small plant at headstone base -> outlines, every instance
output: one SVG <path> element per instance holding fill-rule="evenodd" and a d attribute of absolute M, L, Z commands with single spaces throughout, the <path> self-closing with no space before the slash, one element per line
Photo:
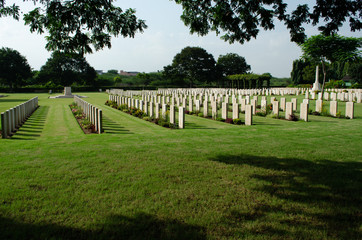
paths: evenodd
<path fill-rule="evenodd" d="M 94 125 L 87 119 L 83 119 L 81 122 L 82 127 L 85 129 L 90 129 L 94 128 Z"/>
<path fill-rule="evenodd" d="M 126 109 L 128 112 L 128 108 L 127 104 L 123 104 L 119 105 L 117 109 L 119 110 L 123 110 L 122 111 Z"/>
<path fill-rule="evenodd" d="M 146 116 L 142 118 L 143 120 L 147 121 L 151 121 L 151 117 L 147 116 Z"/>
<path fill-rule="evenodd" d="M 267 114 L 265 109 L 260 109 L 262 110 L 257 110 L 255 113 L 256 116 L 266 117 Z"/>
<path fill-rule="evenodd" d="M 214 120 L 218 121 L 225 122 L 225 119 L 224 119 L 220 117 L 216 117 L 216 119 Z"/>
<path fill-rule="evenodd" d="M 280 119 L 282 117 L 276 114 L 272 114 L 271 117 L 272 118 L 276 119 Z"/>
<path fill-rule="evenodd" d="M 341 111 L 338 111 L 336 114 L 336 118 L 342 118 L 343 117 Z"/>
<path fill-rule="evenodd" d="M 203 117 L 203 113 L 198 113 L 198 117 Z"/>
<path fill-rule="evenodd" d="M 224 123 L 234 124 L 233 119 L 231 118 L 226 118 L 224 122 L 226 122 Z"/>
<path fill-rule="evenodd" d="M 185 114 L 190 114 L 190 111 L 189 110 L 185 110 Z"/>
<path fill-rule="evenodd" d="M 242 125 L 242 120 L 240 119 L 233 119 L 233 124 L 238 125 Z"/>
<path fill-rule="evenodd" d="M 256 108 L 257 109 L 261 109 L 261 105 L 257 105 Z"/>
<path fill-rule="evenodd" d="M 266 114 L 268 115 L 272 112 L 273 108 L 273 104 L 268 104 L 266 107 Z"/>
<path fill-rule="evenodd" d="M 297 115 L 293 114 L 290 115 L 288 120 L 291 121 L 298 121 L 299 119 Z"/>
<path fill-rule="evenodd" d="M 309 108 L 308 110 L 308 114 L 311 115 L 313 114 L 313 110 Z"/>

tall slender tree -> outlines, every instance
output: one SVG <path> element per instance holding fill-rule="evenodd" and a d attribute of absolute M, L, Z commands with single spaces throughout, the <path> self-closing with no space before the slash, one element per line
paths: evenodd
<path fill-rule="evenodd" d="M 333 62 L 339 61 L 343 62 L 353 60 L 359 58 L 361 55 L 361 51 L 359 50 L 362 46 L 362 38 L 345 37 L 343 36 L 335 35 L 329 36 L 317 35 L 309 38 L 304 42 L 301 46 L 303 53 L 303 57 L 312 61 L 316 63 L 320 62 L 322 64 L 323 76 L 322 92 L 323 94 L 326 77 L 327 73 L 326 66 L 326 62 L 335 63 Z"/>

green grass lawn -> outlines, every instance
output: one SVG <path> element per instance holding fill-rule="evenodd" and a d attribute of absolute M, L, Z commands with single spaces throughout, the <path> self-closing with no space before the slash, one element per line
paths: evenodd
<path fill-rule="evenodd" d="M 73 99 L 48 99 L 49 94 L 12 94 L 0 100 L 0 112 L 39 95 L 39 107 L 29 119 L 11 139 L 0 139 L 0 239 L 329 239 L 362 239 L 362 104 L 355 104 L 355 119 L 351 120 L 314 116 L 310 116 L 310 122 L 292 122 L 270 118 L 254 117 L 254 126 L 237 126 L 193 116 L 186 115 L 186 128 L 174 130 L 163 128 L 104 105 L 109 96 L 102 93 L 81 93 L 89 97 L 85 100 L 103 109 L 105 133 L 100 135 L 84 135 L 68 106 Z M 298 96 L 298 106 L 302 101 L 303 96 Z M 344 114 L 344 104 L 340 104 L 340 109 Z"/>

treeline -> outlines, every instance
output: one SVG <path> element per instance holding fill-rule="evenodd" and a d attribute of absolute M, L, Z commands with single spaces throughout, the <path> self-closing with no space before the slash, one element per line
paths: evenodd
<path fill-rule="evenodd" d="M 275 79 L 268 73 L 260 75 L 254 74 L 250 72 L 251 67 L 247 63 L 244 57 L 234 53 L 229 53 L 225 55 L 220 55 L 216 62 L 213 56 L 200 47 L 186 47 L 179 53 L 174 58 L 171 64 L 164 67 L 162 71 L 147 73 L 140 73 L 135 76 L 124 76 L 119 74 L 118 70 L 112 69 L 103 74 L 98 74 L 95 69 L 91 66 L 82 55 L 71 53 L 53 52 L 51 56 L 41 68 L 39 71 L 32 71 L 25 57 L 21 55 L 18 51 L 8 48 L 0 48 L 0 88 L 19 89 L 21 88 L 30 90 L 45 89 L 61 90 L 64 86 L 71 86 L 75 89 L 82 90 L 94 90 L 98 88 L 109 88 L 113 87 L 124 88 L 153 89 L 160 87 L 219 87 L 242 88 L 257 88 L 275 86 L 281 87 L 287 86 L 288 82 L 280 79 Z"/>
<path fill-rule="evenodd" d="M 351 85 L 349 87 L 356 88 L 362 88 L 362 61 L 360 60 L 350 62 L 342 62 L 326 63 L 327 74 L 326 75 L 326 88 L 341 88 L 346 87 L 346 83 Z M 303 59 L 300 59 L 293 61 L 293 68 L 291 74 L 291 80 L 294 85 L 311 85 L 315 82 L 316 70 L 317 65 L 310 61 Z M 319 70 L 319 79 L 323 79 L 323 72 Z"/>

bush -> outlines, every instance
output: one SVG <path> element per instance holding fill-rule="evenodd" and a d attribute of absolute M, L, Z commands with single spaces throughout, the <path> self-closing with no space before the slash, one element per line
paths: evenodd
<path fill-rule="evenodd" d="M 233 122 L 235 125 L 241 125 L 242 124 L 242 120 L 240 119 L 234 119 Z"/>
<path fill-rule="evenodd" d="M 233 124 L 233 119 L 231 118 L 226 118 L 225 121 L 225 123 Z"/>
<path fill-rule="evenodd" d="M 198 113 L 199 118 L 200 117 L 203 117 L 203 113 Z"/>
<path fill-rule="evenodd" d="M 82 127 L 85 129 L 92 129 L 95 127 L 93 125 L 89 120 L 85 119 L 81 122 Z"/>
<path fill-rule="evenodd" d="M 215 120 L 217 121 L 221 121 L 224 122 L 225 120 L 225 119 L 218 117 L 217 116 Z"/>
<path fill-rule="evenodd" d="M 291 121 L 298 121 L 299 120 L 298 116 L 294 115 L 296 114 L 292 114 L 290 115 L 288 120 Z"/>
<path fill-rule="evenodd" d="M 266 110 L 262 109 L 263 110 L 257 110 L 255 114 L 257 116 L 265 117 L 267 115 Z"/>

